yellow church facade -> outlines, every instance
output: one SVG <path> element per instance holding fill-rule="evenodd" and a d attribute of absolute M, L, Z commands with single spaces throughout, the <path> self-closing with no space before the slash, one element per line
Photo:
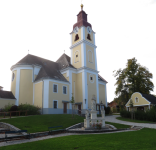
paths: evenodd
<path fill-rule="evenodd" d="M 44 114 L 52 114 L 71 113 L 72 107 L 70 100 L 73 95 L 78 113 L 85 113 L 85 109 L 91 109 L 91 99 L 94 94 L 97 101 L 97 111 L 103 106 L 107 106 L 107 91 L 106 87 L 107 81 L 98 74 L 96 51 L 97 47 L 95 43 L 95 33 L 92 29 L 91 25 L 87 20 L 87 15 L 82 9 L 77 16 L 77 23 L 73 27 L 71 34 L 70 32 L 71 40 L 70 50 L 71 52 L 71 57 L 64 54 L 55 62 L 29 54 L 27 55 L 14 65 L 11 68 L 12 73 L 11 90 L 16 99 L 15 104 L 17 105 L 27 103 L 32 105 L 39 106 Z"/>

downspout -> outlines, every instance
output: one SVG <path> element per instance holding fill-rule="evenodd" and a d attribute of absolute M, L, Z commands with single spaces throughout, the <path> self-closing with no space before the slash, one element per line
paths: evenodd
<path fill-rule="evenodd" d="M 43 81 L 42 86 L 42 115 L 43 113 L 43 104 L 44 92 L 44 82 L 42 78 L 42 83 Z"/>

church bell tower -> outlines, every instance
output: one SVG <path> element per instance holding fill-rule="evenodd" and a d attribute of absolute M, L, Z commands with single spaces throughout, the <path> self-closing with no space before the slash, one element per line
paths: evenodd
<path fill-rule="evenodd" d="M 97 71 L 97 63 L 96 54 L 95 37 L 95 33 L 92 29 L 92 25 L 87 21 L 87 15 L 83 9 L 83 5 L 81 5 L 81 10 L 77 16 L 77 23 L 73 25 L 73 30 L 71 33 L 71 48 L 70 46 L 71 52 L 71 64 L 76 68 L 81 68 L 86 67 Z"/>

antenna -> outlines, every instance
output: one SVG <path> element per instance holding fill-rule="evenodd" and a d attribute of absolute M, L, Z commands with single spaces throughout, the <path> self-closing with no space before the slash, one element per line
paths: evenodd
<path fill-rule="evenodd" d="M 65 49 L 64 52 L 65 54 Z"/>
<path fill-rule="evenodd" d="M 29 55 L 29 51 L 28 49 L 28 53 Z"/>

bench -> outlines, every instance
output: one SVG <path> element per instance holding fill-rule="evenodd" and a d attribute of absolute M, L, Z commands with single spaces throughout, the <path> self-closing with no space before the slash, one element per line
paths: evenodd
<path fill-rule="evenodd" d="M 27 130 L 20 130 L 16 131 L 6 131 L 5 134 L 5 139 L 7 143 L 7 139 L 20 137 L 24 137 L 27 138 L 28 137 L 30 141 L 30 133 L 28 133 Z M 27 132 L 27 134 L 27 135 L 20 136 L 8 137 L 7 134 L 11 134 L 22 133 L 23 132 Z"/>
<path fill-rule="evenodd" d="M 62 127 L 64 126 L 55 126 L 53 127 L 48 127 L 49 133 L 55 132 L 58 131 L 64 131 L 66 130 Z M 55 128 L 63 128 L 61 129 L 54 130 L 52 129 L 57 129 Z"/>

